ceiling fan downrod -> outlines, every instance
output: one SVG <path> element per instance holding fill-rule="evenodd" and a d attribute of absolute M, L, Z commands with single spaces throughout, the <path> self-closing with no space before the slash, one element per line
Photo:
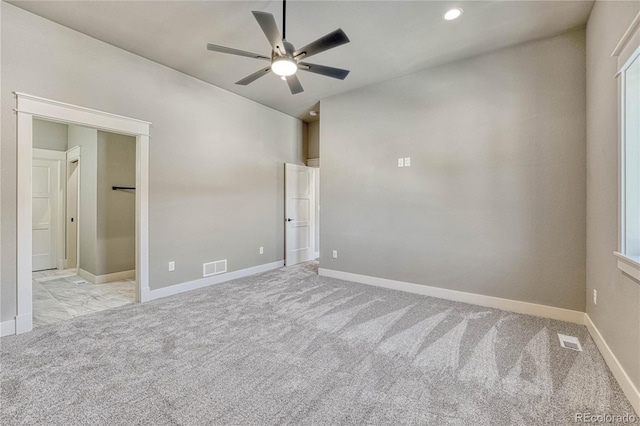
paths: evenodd
<path fill-rule="evenodd" d="M 283 0 L 283 16 L 282 33 L 283 31 L 282 38 L 285 39 L 286 39 L 286 0 Z"/>

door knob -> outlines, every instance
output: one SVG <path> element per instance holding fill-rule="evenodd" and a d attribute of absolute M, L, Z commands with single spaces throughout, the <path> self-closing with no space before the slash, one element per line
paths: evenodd
<path fill-rule="evenodd" d="M 287 218 L 286 221 L 289 222 L 293 221 L 295 219 L 289 218 Z"/>

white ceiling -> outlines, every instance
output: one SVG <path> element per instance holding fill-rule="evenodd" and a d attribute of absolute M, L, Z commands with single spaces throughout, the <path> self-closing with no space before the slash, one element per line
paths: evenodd
<path fill-rule="evenodd" d="M 299 76 L 305 92 L 291 96 L 287 84 L 272 73 L 247 86 L 234 85 L 236 81 L 264 67 L 264 61 L 206 51 L 206 43 L 212 43 L 254 52 L 269 56 L 270 46 L 251 13 L 255 10 L 273 13 L 281 29 L 282 5 L 280 1 L 45 1 L 19 1 L 12 4 L 88 35 L 195 77 L 296 117 L 309 120 L 308 112 L 321 99 L 373 83 L 412 73 L 425 68 L 531 40 L 550 36 L 585 24 L 593 5 L 590 1 L 290 1 L 287 5 L 287 39 L 299 48 L 337 28 L 342 28 L 350 39 L 350 43 L 310 58 L 308 62 L 349 69 L 350 75 L 343 81 L 303 72 Z M 444 22 L 440 16 L 451 6 L 463 7 L 464 15 L 456 21 Z"/>

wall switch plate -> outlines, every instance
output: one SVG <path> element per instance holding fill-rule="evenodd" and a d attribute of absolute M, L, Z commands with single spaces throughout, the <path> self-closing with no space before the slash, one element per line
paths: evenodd
<path fill-rule="evenodd" d="M 332 255 L 332 256 L 335 260 L 336 258 L 337 260 L 338 254 L 337 250 L 333 250 Z"/>
<path fill-rule="evenodd" d="M 168 269 L 171 273 L 171 271 L 175 271 L 175 263 L 176 262 L 172 261 L 168 263 Z"/>
<path fill-rule="evenodd" d="M 259 254 L 262 254 L 260 255 L 264 254 L 264 249 L 263 247 L 259 247 Z"/>
<path fill-rule="evenodd" d="M 400 167 L 404 167 L 404 158 L 398 158 L 398 161 L 397 166 Z"/>
<path fill-rule="evenodd" d="M 595 288 L 593 291 L 593 301 L 594 305 L 597 305 L 597 291 Z"/>
<path fill-rule="evenodd" d="M 406 167 L 410 167 L 411 163 L 411 158 L 409 157 L 405 157 L 404 160 L 404 166 Z"/>

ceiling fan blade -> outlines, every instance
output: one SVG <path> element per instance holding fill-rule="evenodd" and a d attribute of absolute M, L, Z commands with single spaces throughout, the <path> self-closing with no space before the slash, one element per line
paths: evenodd
<path fill-rule="evenodd" d="M 286 52 L 282 38 L 277 27 L 275 19 L 273 15 L 265 12 L 253 11 L 252 13 L 263 31 L 268 40 L 271 45 L 273 50 L 279 54 L 282 54 Z"/>
<path fill-rule="evenodd" d="M 299 69 L 305 71 L 314 73 L 342 80 L 346 78 L 350 71 L 348 70 L 331 67 L 320 65 L 301 62 L 298 63 Z"/>
<path fill-rule="evenodd" d="M 236 84 L 241 85 L 245 85 L 245 86 L 251 83 L 261 77 L 267 74 L 271 71 L 271 67 L 267 67 L 265 68 L 260 70 L 242 79 L 235 83 Z"/>
<path fill-rule="evenodd" d="M 286 77 L 286 80 L 291 92 L 294 95 L 303 92 L 304 90 L 297 76 L 295 74 Z"/>
<path fill-rule="evenodd" d="M 272 60 L 268 57 L 254 53 L 246 51 L 236 49 L 212 44 L 207 44 L 207 49 L 211 51 L 235 55 L 271 61 Z"/>
<path fill-rule="evenodd" d="M 297 57 L 304 54 L 304 58 L 308 57 L 350 42 L 349 39 L 342 29 L 338 29 L 301 48 L 295 51 L 293 56 Z"/>

